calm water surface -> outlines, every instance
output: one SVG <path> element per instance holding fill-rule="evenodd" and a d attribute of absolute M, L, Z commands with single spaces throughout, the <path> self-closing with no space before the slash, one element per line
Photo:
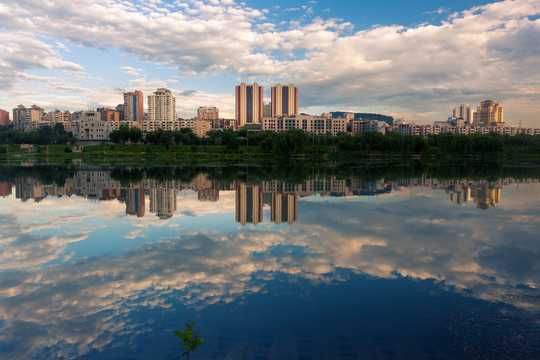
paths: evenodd
<path fill-rule="evenodd" d="M 145 175 L 127 182 L 109 169 L 85 168 L 68 174 L 36 175 L 15 170 L 0 182 L 0 359 L 179 359 L 182 351 L 173 331 L 184 329 L 184 323 L 194 320 L 206 342 L 191 359 L 243 359 L 277 359 L 444 359 L 495 358 L 540 359 L 540 186 L 536 179 L 442 180 L 422 176 L 388 181 L 384 177 L 374 181 L 313 175 L 294 185 L 277 180 L 252 180 L 244 173 L 241 180 L 225 180 L 198 173 L 183 181 L 175 177 Z"/>

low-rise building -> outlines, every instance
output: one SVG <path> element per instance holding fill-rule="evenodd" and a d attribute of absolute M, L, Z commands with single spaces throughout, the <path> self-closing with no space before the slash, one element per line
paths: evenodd
<path fill-rule="evenodd" d="M 277 132 L 286 131 L 292 129 L 299 129 L 309 133 L 323 134 L 330 133 L 334 135 L 347 132 L 347 119 L 343 118 L 333 118 L 319 117 L 308 115 L 300 115 L 292 117 L 285 117 L 281 116 L 275 117 L 267 117 L 262 119 L 262 130 L 276 131 Z"/>
<path fill-rule="evenodd" d="M 374 131 L 379 132 L 386 134 L 387 123 L 376 120 L 354 119 L 349 120 L 350 126 L 350 132 L 353 134 L 357 134 Z"/>
<path fill-rule="evenodd" d="M 74 123 L 75 123 L 74 130 L 74 135 L 78 141 L 86 143 L 93 143 L 97 144 L 108 143 L 110 140 L 109 136 L 111 129 L 111 123 L 106 121 L 101 121 L 101 114 L 97 111 L 76 112 Z"/>

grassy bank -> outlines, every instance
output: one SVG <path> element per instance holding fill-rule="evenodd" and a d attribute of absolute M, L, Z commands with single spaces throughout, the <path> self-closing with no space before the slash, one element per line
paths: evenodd
<path fill-rule="evenodd" d="M 479 161 L 486 163 L 493 162 L 529 166 L 540 166 L 540 154 L 519 151 L 510 147 L 504 151 L 491 154 L 473 154 L 421 153 L 422 154 L 364 151 L 347 151 L 324 145 L 306 147 L 301 154 L 278 155 L 262 151 L 260 147 L 254 146 L 242 146 L 234 151 L 222 146 L 207 146 L 195 145 L 181 146 L 173 145 L 169 146 L 159 145 L 94 145 L 84 147 L 83 152 L 72 152 L 72 146 L 62 145 L 35 146 L 31 152 L 16 145 L 10 145 L 9 149 L 0 154 L 0 162 L 21 163 L 38 163 L 63 164 L 78 161 L 93 165 L 134 165 L 138 166 L 169 165 L 193 165 L 197 164 L 216 165 L 238 164 L 251 165 L 274 163 L 288 163 L 292 161 L 304 161 L 308 163 L 323 164 L 331 166 L 335 164 L 366 164 L 371 165 L 395 163 L 408 163 L 419 161 L 433 163 L 459 163 Z"/>

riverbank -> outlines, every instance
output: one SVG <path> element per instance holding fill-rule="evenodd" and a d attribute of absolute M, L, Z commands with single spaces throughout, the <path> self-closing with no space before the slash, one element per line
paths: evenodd
<path fill-rule="evenodd" d="M 82 161 L 87 164 L 104 165 L 170 165 L 193 164 L 250 164 L 254 165 L 269 161 L 280 163 L 296 160 L 318 163 L 340 164 L 345 163 L 365 163 L 369 164 L 418 161 L 437 162 L 453 160 L 459 161 L 506 162 L 515 164 L 519 163 L 526 166 L 535 166 L 539 164 L 540 155 L 514 148 L 510 148 L 496 153 L 484 154 L 415 153 L 407 152 L 403 153 L 364 151 L 345 151 L 333 146 L 318 146 L 306 147 L 303 152 L 294 154 L 281 155 L 265 152 L 256 146 L 242 146 L 235 150 L 231 150 L 224 146 L 209 146 L 195 145 L 185 146 L 171 145 L 142 145 L 93 145 L 80 148 L 81 151 L 73 151 L 78 148 L 70 145 L 51 145 L 33 146 L 24 148 L 18 145 L 10 145 L 0 156 L 0 162 L 29 163 L 36 162 L 54 164 L 63 164 L 74 161 Z"/>

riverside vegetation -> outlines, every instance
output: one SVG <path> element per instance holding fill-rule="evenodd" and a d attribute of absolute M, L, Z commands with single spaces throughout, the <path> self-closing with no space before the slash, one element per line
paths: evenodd
<path fill-rule="evenodd" d="M 100 145 L 86 146 L 82 153 L 71 154 L 71 148 L 75 141 L 71 134 L 65 132 L 61 123 L 53 127 L 43 126 L 30 133 L 24 133 L 0 126 L 0 137 L 3 143 L 0 147 L 0 153 L 8 153 L 15 158 L 22 156 L 35 157 L 78 158 L 96 162 L 139 162 L 159 163 L 188 158 L 212 160 L 220 159 L 225 160 L 279 158 L 289 158 L 328 159 L 336 161 L 346 161 L 367 156 L 384 156 L 394 158 L 413 156 L 424 157 L 443 155 L 463 155 L 483 157 L 534 157 L 540 153 L 540 135 L 526 135 L 504 136 L 496 133 L 463 135 L 457 134 L 439 134 L 424 138 L 420 136 L 402 135 L 393 132 L 385 135 L 378 132 L 369 132 L 353 135 L 342 133 L 335 136 L 328 134 L 312 134 L 296 129 L 280 132 L 238 130 L 210 131 L 205 138 L 199 138 L 189 129 L 174 131 L 160 130 L 144 134 L 138 129 L 125 126 L 111 132 L 110 137 L 114 145 Z M 35 153 L 30 153 L 16 145 L 21 143 L 36 144 Z"/>

